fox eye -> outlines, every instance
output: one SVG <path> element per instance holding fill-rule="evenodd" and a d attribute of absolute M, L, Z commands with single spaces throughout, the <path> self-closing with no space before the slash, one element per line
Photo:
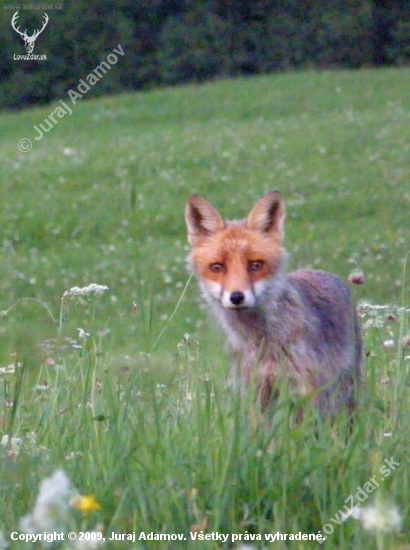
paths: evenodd
<path fill-rule="evenodd" d="M 248 264 L 248 269 L 250 273 L 256 273 L 262 270 L 264 266 L 264 261 L 260 260 L 256 260 L 258 261 L 250 261 Z"/>
<path fill-rule="evenodd" d="M 214 264 L 210 264 L 209 269 L 214 273 L 222 273 L 224 269 L 224 264 L 220 263 L 212 263 Z"/>

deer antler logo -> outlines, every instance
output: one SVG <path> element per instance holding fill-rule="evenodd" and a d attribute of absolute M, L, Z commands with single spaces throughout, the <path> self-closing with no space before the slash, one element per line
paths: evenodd
<path fill-rule="evenodd" d="M 46 26 L 48 22 L 49 18 L 47 14 L 44 15 L 43 27 L 39 30 L 34 31 L 31 37 L 27 35 L 27 28 L 23 33 L 18 29 L 21 27 L 16 27 L 16 23 L 18 16 L 18 11 L 16 11 L 13 16 L 11 23 L 13 28 L 17 33 L 21 35 L 25 43 L 25 48 L 28 54 L 33 52 L 35 45 L 36 40 Z"/>

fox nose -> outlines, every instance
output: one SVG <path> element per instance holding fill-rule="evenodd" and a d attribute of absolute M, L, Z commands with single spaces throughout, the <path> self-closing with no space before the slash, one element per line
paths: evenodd
<path fill-rule="evenodd" d="M 236 306 L 240 305 L 244 302 L 245 298 L 245 296 L 243 292 L 239 291 L 235 291 L 231 293 L 230 298 L 231 303 Z"/>

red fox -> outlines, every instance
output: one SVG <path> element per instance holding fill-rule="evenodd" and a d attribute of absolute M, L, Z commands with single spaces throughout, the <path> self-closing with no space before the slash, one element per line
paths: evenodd
<path fill-rule="evenodd" d="M 275 191 L 267 194 L 254 207 L 246 219 L 241 221 L 225 221 L 216 209 L 202 197 L 195 195 L 190 197 L 186 206 L 186 221 L 191 252 L 189 258 L 192 269 L 199 281 L 202 292 L 227 335 L 240 379 L 248 385 L 252 380 L 256 380 L 258 397 L 264 410 L 276 391 L 275 382 L 278 376 L 285 375 L 301 394 L 310 396 L 324 414 L 335 415 L 343 404 L 351 413 L 355 407 L 355 388 L 362 378 L 362 338 L 357 315 L 349 289 L 339 278 L 325 271 L 305 269 L 285 274 L 287 254 L 283 246 L 285 214 L 285 203 L 280 193 Z"/>

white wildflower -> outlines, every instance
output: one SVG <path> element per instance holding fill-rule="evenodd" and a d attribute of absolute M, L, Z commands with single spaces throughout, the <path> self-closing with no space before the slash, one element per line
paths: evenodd
<path fill-rule="evenodd" d="M 0 374 L 4 375 L 7 374 L 14 374 L 15 372 L 15 365 L 13 364 L 11 364 L 5 367 L 0 367 Z"/>
<path fill-rule="evenodd" d="M 47 382 L 44 384 L 39 384 L 35 386 L 35 390 L 38 391 L 44 391 L 49 390 L 51 386 Z"/>
<path fill-rule="evenodd" d="M 33 534 L 43 532 L 63 531 L 69 506 L 69 499 L 71 488 L 71 483 L 64 471 L 58 470 L 49 478 L 44 479 L 41 483 L 39 492 L 32 512 L 20 520 L 20 527 L 23 532 Z"/>
<path fill-rule="evenodd" d="M 62 300 L 70 297 L 81 296 L 86 296 L 90 295 L 99 296 L 110 289 L 106 286 L 93 283 L 85 287 L 79 287 L 75 286 L 64 292 L 62 296 Z"/>
<path fill-rule="evenodd" d="M 378 317 L 373 317 L 375 318 L 370 318 L 366 320 L 363 324 L 363 329 L 366 330 L 370 328 L 383 328 L 384 326 L 384 321 L 382 318 Z"/>
<path fill-rule="evenodd" d="M 395 343 L 394 339 L 388 339 L 383 342 L 383 347 L 386 349 L 394 348 L 395 344 Z"/>
<path fill-rule="evenodd" d="M 87 338 L 91 335 L 85 331 L 85 330 L 81 328 L 77 328 L 78 334 L 79 332 L 78 337 L 82 340 L 88 339 Z"/>
<path fill-rule="evenodd" d="M 366 311 L 373 312 L 382 311 L 386 311 L 386 310 L 392 314 L 395 312 L 398 314 L 405 314 L 410 312 L 410 308 L 403 307 L 399 306 L 387 305 L 372 304 L 363 300 L 359 302 L 358 307 L 360 311 Z"/>
<path fill-rule="evenodd" d="M 0 367 L 0 375 L 13 374 L 15 374 L 16 368 L 16 366 L 20 368 L 22 365 L 22 363 L 17 363 L 17 365 L 14 363 L 12 363 L 7 366 L 3 367 Z"/>
<path fill-rule="evenodd" d="M 402 518 L 396 506 L 388 508 L 379 504 L 378 505 L 356 508 L 351 515 L 360 521 L 365 529 L 371 531 L 377 531 L 386 532 L 394 530 L 399 530 L 401 526 Z"/>
<path fill-rule="evenodd" d="M 382 305 L 372 304 L 363 300 L 359 302 L 359 308 L 363 310 L 372 311 L 385 310 L 392 306 L 384 305 Z"/>
<path fill-rule="evenodd" d="M 65 460 L 73 460 L 78 458 L 82 458 L 83 457 L 83 453 L 79 451 L 73 451 L 71 452 L 65 456 Z"/>
<path fill-rule="evenodd" d="M 22 438 L 12 437 L 8 436 L 10 435 L 4 435 L 0 441 L 0 445 L 3 447 L 8 448 L 9 457 L 10 456 L 17 456 L 19 453 L 22 442 Z"/>

